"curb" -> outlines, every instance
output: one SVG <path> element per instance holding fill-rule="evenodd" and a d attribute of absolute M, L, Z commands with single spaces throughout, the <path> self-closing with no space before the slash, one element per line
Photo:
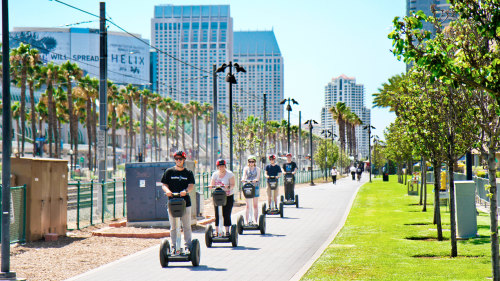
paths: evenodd
<path fill-rule="evenodd" d="M 109 228 L 105 228 L 95 231 L 92 232 L 92 236 L 110 237 L 127 238 L 159 238 L 170 237 L 170 231 L 167 230 L 167 231 L 155 233 L 121 233 L 105 232 L 106 230 L 113 229 L 112 227 L 107 227 Z"/>

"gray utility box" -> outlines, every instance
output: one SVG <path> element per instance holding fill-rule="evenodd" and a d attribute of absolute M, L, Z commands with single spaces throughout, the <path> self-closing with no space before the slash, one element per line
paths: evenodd
<path fill-rule="evenodd" d="M 477 215 L 475 199 L 475 185 L 474 181 L 455 181 L 455 191 L 456 211 L 457 233 L 457 238 L 473 238 L 477 236 Z"/>
<path fill-rule="evenodd" d="M 162 189 L 161 179 L 165 171 L 169 168 L 175 166 L 175 162 L 148 162 L 126 163 L 125 167 L 126 179 L 127 222 L 168 221 L 167 198 Z M 190 194 L 192 206 L 192 214 L 195 219 L 197 213 L 193 210 L 197 207 L 195 191 Z M 194 162 L 190 161 L 186 161 L 185 166 L 194 173 Z"/>

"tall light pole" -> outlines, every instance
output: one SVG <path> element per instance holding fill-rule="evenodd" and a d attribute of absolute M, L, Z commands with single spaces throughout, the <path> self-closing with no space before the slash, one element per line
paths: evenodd
<path fill-rule="evenodd" d="M 374 135 L 374 153 L 375 153 L 374 157 L 375 159 L 374 158 L 375 162 L 377 158 L 376 154 L 377 152 L 377 146 L 379 139 L 377 135 Z M 376 174 L 377 175 L 375 172 L 374 178 L 376 178 Z M 373 166 L 374 169 L 375 165 L 375 163 Z M 369 169 L 372 169 L 372 165 L 371 168 Z"/>
<path fill-rule="evenodd" d="M 229 68 L 229 72 L 226 76 L 225 81 L 229 83 L 229 127 L 230 149 L 229 168 L 232 172 L 233 168 L 233 126 L 232 117 L 233 113 L 232 94 L 232 84 L 237 84 L 235 77 L 232 72 L 233 65 L 237 73 L 238 72 L 242 72 L 246 73 L 246 70 L 242 67 L 235 63 L 233 64 L 231 60 L 228 64 L 224 64 L 216 70 L 216 73 L 224 72 L 226 68 Z"/>
<path fill-rule="evenodd" d="M 312 148 L 313 150 L 312 138 L 312 134 L 313 124 L 318 124 L 315 120 L 311 119 L 309 120 L 307 120 L 304 124 L 309 126 L 310 142 L 310 177 L 311 181 L 310 185 L 312 186 L 315 185 L 313 181 L 313 153 Z"/>
<path fill-rule="evenodd" d="M 375 129 L 375 127 L 371 125 L 367 125 L 362 128 L 368 130 L 369 140 L 369 161 L 370 165 L 369 174 L 369 180 L 371 183 L 371 177 L 372 171 L 371 173 L 372 168 L 371 155 L 371 129 Z"/>
<path fill-rule="evenodd" d="M 284 103 L 288 102 L 286 109 L 288 111 L 288 115 L 287 132 L 287 153 L 290 153 L 290 113 L 292 110 L 290 103 L 291 102 L 298 105 L 298 102 L 296 101 L 292 98 L 287 98 L 289 99 L 284 99 L 279 103 L 282 104 L 286 104 Z"/>
<path fill-rule="evenodd" d="M 325 179 L 327 179 L 328 178 L 327 173 L 328 170 L 327 167 L 328 156 L 327 155 L 328 152 L 327 147 L 327 141 L 328 137 L 332 136 L 333 135 L 332 131 L 328 130 L 322 130 L 321 134 L 325 136 Z M 332 144 L 333 142 L 333 137 L 332 139 Z"/>

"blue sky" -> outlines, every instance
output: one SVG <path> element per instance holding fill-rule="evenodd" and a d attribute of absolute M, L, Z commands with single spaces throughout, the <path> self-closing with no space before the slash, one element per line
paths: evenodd
<path fill-rule="evenodd" d="M 372 108 L 372 95 L 390 77 L 404 71 L 405 66 L 390 53 L 391 43 L 387 36 L 391 29 L 392 21 L 395 16 L 404 16 L 405 9 L 405 0 L 317 0 L 301 1 L 297 0 L 207 1 L 176 0 L 172 1 L 128 0 L 106 0 L 107 15 L 116 23 L 130 32 L 141 34 L 145 38 L 150 38 L 153 7 L 160 4 L 188 5 L 193 4 L 209 5 L 214 4 L 229 4 L 235 31 L 262 30 L 274 30 L 279 45 L 284 58 L 284 96 L 296 99 L 301 105 L 293 106 L 291 124 L 298 124 L 298 110 L 302 112 L 303 121 L 312 118 L 319 122 L 321 109 L 324 102 L 324 86 L 333 78 L 342 74 L 356 78 L 356 82 L 365 86 L 365 106 Z M 9 4 L 10 28 L 23 26 L 48 27 L 61 27 L 66 24 L 81 22 L 96 19 L 91 16 L 51 0 L 11 0 Z M 385 109 L 372 109 L 372 125 L 376 127 L 373 133 L 383 138 L 383 129 L 394 120 L 394 115 Z M 64 2 L 78 7 L 99 15 L 99 1 L 91 0 L 64 0 Z M 98 21 L 77 26 L 98 28 Z M 118 30 L 112 26 L 109 30 Z"/>

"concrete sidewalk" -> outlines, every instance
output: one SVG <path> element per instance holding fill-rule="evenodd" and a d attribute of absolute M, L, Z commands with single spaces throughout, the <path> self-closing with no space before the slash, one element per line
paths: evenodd
<path fill-rule="evenodd" d="M 360 183 L 344 177 L 334 185 L 330 183 L 297 189 L 296 192 L 299 196 L 300 209 L 293 206 L 285 206 L 284 219 L 277 216 L 267 216 L 267 226 L 266 235 L 262 235 L 257 231 L 247 231 L 239 237 L 238 247 L 232 248 L 230 244 L 213 244 L 213 248 L 205 248 L 204 233 L 194 233 L 193 236 L 199 240 L 201 245 L 201 257 L 200 266 L 192 267 L 190 262 L 169 263 L 169 268 L 161 268 L 159 261 L 159 239 L 158 246 L 149 248 L 75 277 L 68 279 L 73 281 L 94 280 L 236 280 L 284 280 L 299 279 L 334 237 L 343 225 L 359 187 L 367 181 L 369 177 L 365 174 Z M 233 223 L 236 223 L 236 216 L 233 216 Z"/>

